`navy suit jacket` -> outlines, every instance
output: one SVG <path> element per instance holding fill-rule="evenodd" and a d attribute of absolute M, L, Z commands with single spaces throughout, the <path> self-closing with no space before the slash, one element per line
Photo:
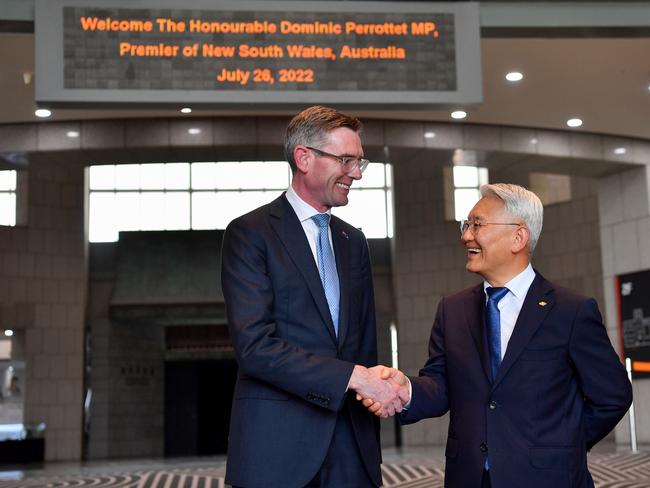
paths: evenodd
<path fill-rule="evenodd" d="M 240 368 L 234 394 L 229 439 L 226 482 L 233 485 L 251 487 L 303 487 L 314 477 L 323 463 L 331 441 L 339 411 L 345 409 L 351 420 L 358 446 L 348 446 L 360 452 L 370 477 L 377 485 L 381 485 L 378 421 L 346 389 L 355 363 L 373 367 L 377 362 L 376 330 L 373 289 L 367 242 L 362 232 L 333 216 L 330 223 L 340 285 L 339 335 L 337 339 L 315 260 L 301 224 L 287 199 L 283 195 L 270 203 L 232 221 L 225 231 L 222 258 L 222 281 L 231 338 Z"/>
<path fill-rule="evenodd" d="M 623 367 L 611 345 L 595 301 L 554 285 L 537 274 L 528 292 L 496 378 L 492 382 L 484 321 L 485 313 L 485 296 L 482 284 L 443 299 L 439 305 L 429 344 L 429 357 L 418 378 L 412 378 L 412 403 L 401 419 L 405 424 L 451 412 L 446 451 L 446 488 L 475 488 L 480 486 L 485 459 L 489 457 L 491 484 L 493 488 L 585 488 L 594 486 L 587 468 L 586 452 L 613 429 L 629 408 L 632 397 L 631 387 Z"/>

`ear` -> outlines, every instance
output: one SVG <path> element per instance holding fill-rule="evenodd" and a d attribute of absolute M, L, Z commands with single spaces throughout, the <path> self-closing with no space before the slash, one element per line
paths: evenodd
<path fill-rule="evenodd" d="M 309 164 L 311 160 L 312 153 L 305 146 L 299 145 L 294 148 L 293 154 L 294 160 L 296 164 L 297 170 L 301 173 L 306 173 L 309 168 Z"/>
<path fill-rule="evenodd" d="M 523 251 L 527 250 L 529 240 L 530 236 L 530 230 L 526 227 L 520 226 L 513 235 L 511 250 L 515 255 Z"/>

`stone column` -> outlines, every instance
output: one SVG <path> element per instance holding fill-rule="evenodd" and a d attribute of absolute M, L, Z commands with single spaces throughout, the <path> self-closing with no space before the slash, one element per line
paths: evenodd
<path fill-rule="evenodd" d="M 77 460 L 81 458 L 83 406 L 84 322 L 86 283 L 84 227 L 84 166 L 59 163 L 31 163 L 28 172 L 28 215 L 25 225 L 0 229 L 0 247 L 3 265 L 0 269 L 0 317 L 2 326 L 25 330 L 25 360 L 24 423 L 28 425 L 44 422 L 47 427 L 45 441 L 45 460 Z"/>
<path fill-rule="evenodd" d="M 648 248 L 650 244 L 650 166 L 643 166 L 602 178 L 599 183 L 600 236 L 602 251 L 603 287 L 605 300 L 604 309 L 604 318 L 610 338 L 618 351 L 622 351 L 620 340 L 616 282 L 617 275 L 650 269 L 650 252 Z M 650 400 L 650 384 L 643 380 L 634 380 L 634 401 L 636 408 L 636 427 L 638 443 L 650 443 L 650 414 L 645 406 Z M 616 439 L 617 443 L 629 446 L 630 434 L 628 416 L 616 427 Z M 650 149 L 646 156 L 650 159 Z"/>

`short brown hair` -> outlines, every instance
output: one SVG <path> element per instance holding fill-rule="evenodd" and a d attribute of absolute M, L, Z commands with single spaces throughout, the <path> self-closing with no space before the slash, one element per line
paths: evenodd
<path fill-rule="evenodd" d="M 307 108 L 295 116 L 289 124 L 286 130 L 284 142 L 284 146 L 285 156 L 293 172 L 297 171 L 297 167 L 293 155 L 293 151 L 298 145 L 313 146 L 325 144 L 328 133 L 338 128 L 348 128 L 358 133 L 362 128 L 362 124 L 357 118 L 346 115 L 332 108 L 318 105 Z"/>

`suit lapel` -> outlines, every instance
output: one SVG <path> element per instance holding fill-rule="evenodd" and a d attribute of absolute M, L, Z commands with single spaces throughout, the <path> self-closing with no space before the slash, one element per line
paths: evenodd
<path fill-rule="evenodd" d="M 306 283 L 310 292 L 334 342 L 337 342 L 336 335 L 316 263 L 302 226 L 298 218 L 283 194 L 271 204 L 270 213 L 272 217 L 271 224 Z"/>
<path fill-rule="evenodd" d="M 491 368 L 489 360 L 489 353 L 487 343 L 485 320 L 485 296 L 482 283 L 472 290 L 473 301 L 470 307 L 465 308 L 463 312 L 477 350 L 484 373 L 491 383 Z"/>
<path fill-rule="evenodd" d="M 529 289 L 518 317 L 503 360 L 499 368 L 496 380 L 493 386 L 497 385 L 508 372 L 540 326 L 555 303 L 552 284 L 543 278 L 538 273 Z"/>
<path fill-rule="evenodd" d="M 340 220 L 332 215 L 331 225 L 332 239 L 337 268 L 337 272 L 339 277 L 340 299 L 338 342 L 340 346 L 343 344 L 349 329 L 349 310 L 350 304 L 349 300 L 350 296 L 350 272 L 349 274 L 350 267 L 349 263 L 350 259 L 350 249 L 349 237 L 344 230 Z"/>

